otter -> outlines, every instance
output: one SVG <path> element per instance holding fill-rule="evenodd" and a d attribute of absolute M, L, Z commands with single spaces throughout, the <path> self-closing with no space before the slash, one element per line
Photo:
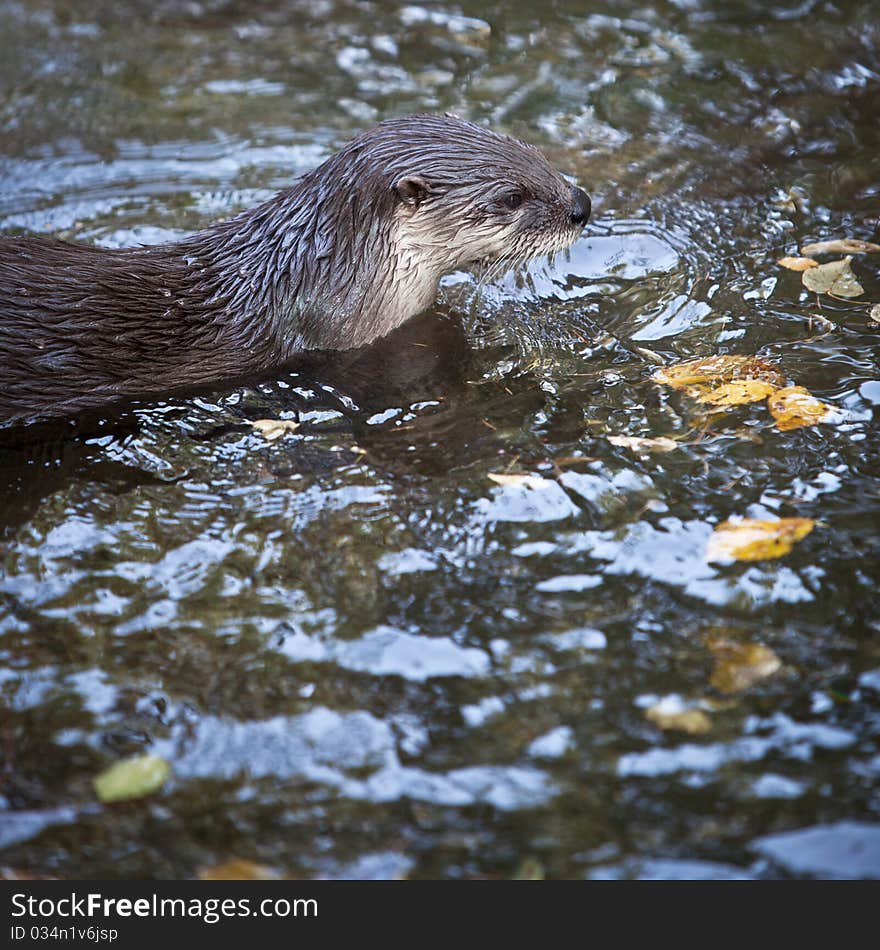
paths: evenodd
<path fill-rule="evenodd" d="M 384 121 L 353 139 L 325 162 L 264 203 L 173 243 L 116 250 L 34 237 L 0 238 L 0 426 L 71 415 L 126 399 L 154 397 L 279 369 L 301 351 L 355 349 L 386 335 L 432 304 L 442 275 L 482 261 L 511 266 L 571 246 L 590 216 L 590 199 L 584 191 L 569 184 L 535 147 L 451 115 L 418 115 Z"/>

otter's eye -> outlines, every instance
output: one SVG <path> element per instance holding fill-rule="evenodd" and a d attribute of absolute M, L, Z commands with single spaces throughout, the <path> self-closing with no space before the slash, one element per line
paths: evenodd
<path fill-rule="evenodd" d="M 515 210 L 521 206 L 524 200 L 524 195 L 520 192 L 511 192 L 503 196 L 502 202 L 505 207 L 511 210 Z"/>

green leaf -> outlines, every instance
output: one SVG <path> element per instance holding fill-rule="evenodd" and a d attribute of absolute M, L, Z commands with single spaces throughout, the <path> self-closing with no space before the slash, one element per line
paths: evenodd
<path fill-rule="evenodd" d="M 117 763 L 98 775 L 93 782 L 99 800 L 106 803 L 140 798 L 159 790 L 169 777 L 171 769 L 168 763 L 162 758 L 151 755 L 141 755 L 124 760 Z"/>
<path fill-rule="evenodd" d="M 807 289 L 817 293 L 825 293 L 837 297 L 856 297 L 864 293 L 864 289 L 857 281 L 850 267 L 851 255 L 845 258 L 803 271 L 802 276 L 802 283 Z"/>

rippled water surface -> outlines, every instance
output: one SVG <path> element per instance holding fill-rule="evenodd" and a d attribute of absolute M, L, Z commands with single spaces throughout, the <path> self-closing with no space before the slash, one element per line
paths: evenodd
<path fill-rule="evenodd" d="M 451 275 L 434 310 L 367 351 L 309 362 L 249 386 L 127 408 L 83 429 L 69 423 L 6 439 L 0 455 L 0 863 L 44 876 L 189 876 L 236 857 L 294 876 L 417 877 L 665 877 L 880 876 L 880 648 L 878 615 L 880 328 L 867 314 L 880 299 L 880 256 L 852 260 L 866 294 L 854 301 L 815 298 L 774 261 L 810 241 L 842 236 L 880 242 L 880 15 L 875 2 L 686 0 L 402 5 L 382 3 L 125 2 L 0 2 L 0 232 L 44 232 L 114 246 L 173 238 L 266 197 L 378 119 L 412 111 L 453 111 L 532 141 L 593 194 L 594 221 L 570 253 L 480 288 L 472 274 Z M 839 411 L 828 424 L 781 433 L 762 403 L 714 413 L 651 379 L 658 363 L 714 354 L 757 354 Z M 731 516 L 816 518 L 816 529 L 780 560 L 709 564 L 704 551 L 713 527 Z M 98 805 L 91 779 L 114 761 L 145 751 L 167 758 L 173 775 L 160 794 L 127 805 Z M 773 674 L 724 690 L 718 643 L 777 658 Z M 607 441 L 613 435 L 674 438 L 676 449 L 644 455 Z M 658 726 L 656 706 L 705 714 L 695 733 Z M 298 432 L 269 444 L 247 422 L 299 416 Z"/>

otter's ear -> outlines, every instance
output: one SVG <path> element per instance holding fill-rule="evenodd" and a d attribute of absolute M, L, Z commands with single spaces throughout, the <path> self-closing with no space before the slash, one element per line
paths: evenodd
<path fill-rule="evenodd" d="M 403 203 L 415 211 L 431 192 L 431 188 L 427 181 L 419 176 L 406 176 L 401 178 L 393 185 L 393 189 Z"/>

